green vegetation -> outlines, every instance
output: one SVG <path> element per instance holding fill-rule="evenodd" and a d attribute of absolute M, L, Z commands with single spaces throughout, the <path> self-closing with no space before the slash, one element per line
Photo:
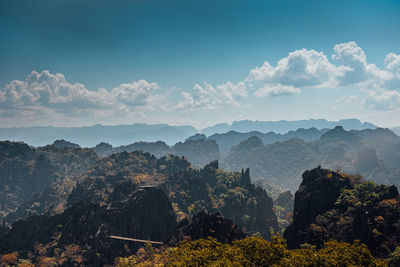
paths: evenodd
<path fill-rule="evenodd" d="M 222 244 L 211 238 L 192 241 L 186 240 L 179 243 L 176 247 L 159 250 L 157 254 L 140 252 L 135 256 L 116 259 L 116 267 L 141 266 L 297 266 L 387 266 L 386 261 L 374 258 L 366 246 L 357 241 L 351 244 L 342 242 L 332 241 L 326 242 L 323 248 L 318 250 L 314 247 L 310 246 L 306 246 L 302 249 L 288 250 L 284 239 L 279 236 L 273 236 L 272 241 L 269 242 L 258 236 L 254 236 L 235 241 L 231 244 Z"/>
<path fill-rule="evenodd" d="M 290 248 L 295 248 L 305 242 L 321 247 L 326 242 L 332 239 L 347 242 L 352 242 L 357 239 L 368 246 L 374 256 L 386 257 L 394 251 L 395 247 L 400 245 L 400 236 L 395 233 L 400 233 L 400 197 L 395 186 L 378 185 L 372 182 L 360 180 L 360 176 L 354 176 L 319 168 L 306 172 L 303 176 L 303 181 L 296 195 L 293 223 L 284 231 Z"/>

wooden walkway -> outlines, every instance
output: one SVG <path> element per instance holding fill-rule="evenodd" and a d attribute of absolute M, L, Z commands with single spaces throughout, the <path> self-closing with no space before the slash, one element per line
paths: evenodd
<path fill-rule="evenodd" d="M 110 238 L 122 240 L 137 242 L 148 243 L 154 244 L 163 245 L 163 242 L 155 241 L 145 240 L 130 238 L 123 237 L 111 235 Z"/>

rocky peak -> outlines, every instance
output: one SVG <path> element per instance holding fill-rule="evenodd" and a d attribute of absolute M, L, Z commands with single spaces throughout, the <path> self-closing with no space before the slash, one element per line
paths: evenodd
<path fill-rule="evenodd" d="M 40 243 L 48 247 L 48 256 L 54 256 L 52 252 L 63 248 L 67 245 L 76 244 L 84 251 L 82 256 L 95 266 L 102 266 L 106 264 L 112 264 L 115 258 L 119 256 L 127 256 L 135 253 L 144 244 L 111 239 L 110 235 L 165 242 L 177 226 L 176 217 L 169 199 L 162 190 L 154 187 L 143 187 L 125 195 L 125 198 L 107 203 L 95 203 L 80 201 L 60 214 L 52 216 L 44 215 L 36 215 L 14 223 L 11 231 L 0 238 L 0 254 L 15 251 L 19 251 L 23 254 L 34 251 L 35 243 Z"/>
<path fill-rule="evenodd" d="M 243 168 L 241 171 L 241 175 L 240 184 L 243 186 L 249 186 L 251 184 L 250 175 L 250 170 L 248 167 L 244 172 Z"/>
<path fill-rule="evenodd" d="M 295 196 L 293 223 L 288 227 L 284 233 L 289 248 L 297 248 L 302 244 L 306 243 L 322 247 L 324 243 L 332 239 L 351 243 L 355 240 L 359 240 L 368 246 L 374 256 L 387 257 L 400 243 L 400 236 L 396 233 L 400 233 L 400 197 L 395 186 L 378 185 L 369 181 L 362 181 L 360 176 L 354 176 L 319 168 L 303 173 L 303 181 Z"/>
<path fill-rule="evenodd" d="M 303 240 L 302 236 L 309 224 L 313 222 L 316 216 L 332 209 L 343 188 L 352 188 L 353 186 L 349 178 L 343 176 L 336 172 L 321 168 L 319 165 L 317 168 L 304 172 L 302 176 L 303 180 L 298 190 L 295 195 L 293 222 L 285 231 L 284 236 L 287 240 L 289 248 L 297 245 L 298 240 Z"/>

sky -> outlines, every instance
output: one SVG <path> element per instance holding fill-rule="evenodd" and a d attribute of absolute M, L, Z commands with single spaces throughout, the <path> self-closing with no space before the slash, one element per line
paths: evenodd
<path fill-rule="evenodd" d="M 40 125 L 77 126 L 98 124 L 165 123 L 176 125 L 191 125 L 200 128 L 219 123 L 245 119 L 266 121 L 323 118 L 330 120 L 355 118 L 387 127 L 400 125 L 400 1 L 308 0 L 253 1 L 219 0 L 180 0 L 133 0 L 129 1 L 117 0 L 2 0 L 0 7 L 0 127 L 36 126 Z"/>

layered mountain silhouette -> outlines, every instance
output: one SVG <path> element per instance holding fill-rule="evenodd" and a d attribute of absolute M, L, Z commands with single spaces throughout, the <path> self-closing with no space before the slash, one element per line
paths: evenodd
<path fill-rule="evenodd" d="M 377 126 L 371 123 L 365 122 L 363 123 L 356 119 L 345 119 L 337 121 L 328 121 L 324 119 L 308 119 L 310 120 L 287 121 L 283 120 L 279 121 L 256 121 L 246 120 L 234 121 L 231 125 L 223 123 L 212 126 L 204 129 L 202 132 L 207 135 L 211 135 L 215 133 L 224 133 L 230 131 L 234 131 L 243 133 L 247 132 L 256 131 L 266 133 L 271 131 L 282 134 L 302 128 L 306 129 L 310 128 L 314 128 L 321 129 L 327 128 L 331 129 L 337 126 L 341 126 L 347 130 L 353 130 L 372 129 L 377 128 Z"/>
<path fill-rule="evenodd" d="M 222 162 L 222 167 L 231 170 L 238 170 L 237 164 L 251 169 L 254 178 L 259 178 L 258 183 L 268 181 L 286 190 L 296 191 L 301 181 L 299 178 L 304 171 L 319 165 L 328 167 L 332 169 L 339 169 L 351 173 L 359 173 L 367 179 L 380 183 L 400 185 L 400 151 L 400 137 L 389 130 L 380 128 L 373 129 L 347 131 L 339 126 L 322 134 L 320 138 L 309 142 L 296 138 L 270 144 L 264 144 L 260 138 L 256 136 L 251 137 L 232 148 Z"/>
<path fill-rule="evenodd" d="M 242 133 L 256 131 L 263 133 L 273 132 L 282 134 L 302 128 L 306 129 L 311 128 L 321 129 L 328 128 L 333 128 L 336 126 L 342 126 L 348 130 L 353 129 L 357 130 L 369 128 L 373 129 L 378 127 L 368 122 L 361 123 L 358 119 L 349 119 L 337 121 L 329 121 L 322 119 L 317 120 L 309 119 L 311 120 L 291 121 L 252 121 L 246 120 L 233 122 L 232 125 L 224 124 L 220 124 L 200 130 L 198 130 L 191 126 L 173 126 L 165 124 L 155 124 L 153 125 L 141 123 L 126 125 L 122 125 L 108 126 L 99 124 L 85 127 L 53 127 L 49 126 L 31 127 L 0 128 L 0 140 L 17 141 L 21 141 L 34 146 L 42 146 L 47 144 L 51 144 L 54 140 L 59 140 L 64 139 L 77 144 L 83 147 L 92 147 L 102 142 L 109 143 L 114 146 L 119 146 L 141 141 L 146 142 L 151 142 L 162 141 L 170 145 L 183 141 L 187 138 L 201 131 L 208 136 L 218 133 L 225 133 L 229 131 L 234 131 Z"/>

